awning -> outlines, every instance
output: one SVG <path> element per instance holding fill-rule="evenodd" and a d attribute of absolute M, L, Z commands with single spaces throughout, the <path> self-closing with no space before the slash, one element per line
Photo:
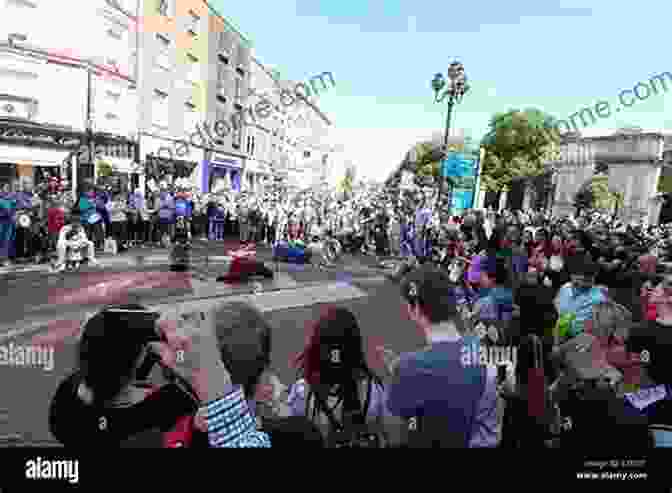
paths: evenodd
<path fill-rule="evenodd" d="M 13 146 L 0 145 L 0 162 L 13 163 L 32 164 L 33 166 L 60 167 L 65 159 L 72 153 L 67 150 L 43 149 L 35 147 Z"/>

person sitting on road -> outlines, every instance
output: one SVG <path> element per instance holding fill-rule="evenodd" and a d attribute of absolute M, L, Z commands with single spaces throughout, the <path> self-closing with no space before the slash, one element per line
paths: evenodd
<path fill-rule="evenodd" d="M 70 224 L 66 224 L 61 228 L 57 242 L 57 253 L 58 257 L 56 266 L 56 270 L 60 272 L 65 270 L 68 251 L 69 248 L 85 249 L 85 255 L 90 265 L 98 265 L 95 255 L 95 250 L 93 242 L 89 240 L 81 223 L 81 216 L 77 210 L 73 210 L 70 219 Z"/>

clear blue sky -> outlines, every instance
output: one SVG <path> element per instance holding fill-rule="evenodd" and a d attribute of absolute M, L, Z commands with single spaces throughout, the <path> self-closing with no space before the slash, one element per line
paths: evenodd
<path fill-rule="evenodd" d="M 276 66 L 286 78 L 302 80 L 325 71 L 333 72 L 337 87 L 322 95 L 317 103 L 332 118 L 338 133 L 363 176 L 384 178 L 400 161 L 410 145 L 443 129 L 446 105 L 434 104 L 429 82 L 436 72 L 444 72 L 453 57 L 463 62 L 473 87 L 457 110 L 453 125 L 480 139 L 493 112 L 536 106 L 562 119 L 580 109 L 605 99 L 615 107 L 619 92 L 662 72 L 672 71 L 672 65 L 662 55 L 668 51 L 672 2 L 665 0 L 634 3 L 597 0 L 511 0 L 504 2 L 475 0 L 463 2 L 419 0 L 266 0 L 262 2 L 236 2 L 212 0 L 211 5 L 250 38 L 261 61 Z M 664 117 L 665 104 L 672 96 L 660 93 L 616 114 L 614 118 L 599 120 L 593 131 L 600 134 L 630 123 L 649 129 L 672 129 L 672 115 Z M 672 95 L 672 82 L 667 86 Z"/>

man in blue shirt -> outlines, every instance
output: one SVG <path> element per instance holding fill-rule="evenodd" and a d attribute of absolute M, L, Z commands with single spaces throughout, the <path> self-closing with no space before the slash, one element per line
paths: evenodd
<path fill-rule="evenodd" d="M 409 426 L 409 445 L 424 448 L 430 447 L 447 448 L 494 447 L 498 444 L 497 368 L 475 362 L 464 364 L 464 346 L 471 344 L 461 336 L 463 328 L 451 282 L 447 274 L 435 268 L 423 267 L 408 275 L 402 283 L 402 296 L 409 317 L 419 328 L 429 345 L 423 350 L 402 355 L 395 364 L 393 383 L 388 387 L 387 404 L 390 413 L 407 421 Z"/>
<path fill-rule="evenodd" d="M 595 280 L 599 267 L 587 256 L 578 255 L 572 258 L 569 266 L 571 281 L 561 287 L 556 298 L 555 303 L 558 314 L 561 318 L 570 318 L 568 334 L 561 334 L 561 337 L 574 337 L 584 332 L 587 323 L 591 323 L 593 314 L 593 306 L 606 301 L 608 296 L 605 288 L 595 286 Z"/>

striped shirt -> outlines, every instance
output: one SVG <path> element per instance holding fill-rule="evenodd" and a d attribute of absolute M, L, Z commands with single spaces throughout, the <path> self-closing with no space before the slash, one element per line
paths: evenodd
<path fill-rule="evenodd" d="M 257 430 L 257 420 L 251 411 L 240 386 L 236 386 L 232 391 L 222 398 L 207 404 L 207 416 L 209 440 L 211 447 L 220 448 L 271 448 L 270 439 L 268 435 Z"/>

